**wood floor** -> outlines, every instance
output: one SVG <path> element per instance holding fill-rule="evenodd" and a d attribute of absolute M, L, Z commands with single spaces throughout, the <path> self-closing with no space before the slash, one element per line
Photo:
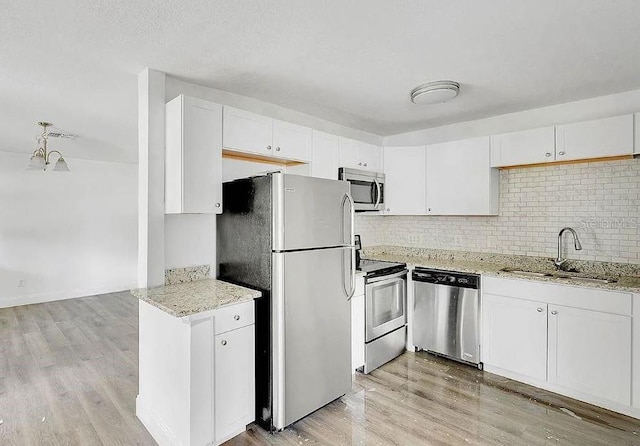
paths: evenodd
<path fill-rule="evenodd" d="M 356 374 L 353 391 L 275 436 L 256 427 L 228 442 L 224 446 L 285 445 L 570 445 L 640 445 L 640 422 L 636 420 L 422 353 L 407 353 L 369 375 Z M 135 416 L 135 398 L 137 394 L 137 301 L 124 292 L 107 295 L 5 309 L 0 309 L 0 445 L 151 445 L 156 444 Z"/>

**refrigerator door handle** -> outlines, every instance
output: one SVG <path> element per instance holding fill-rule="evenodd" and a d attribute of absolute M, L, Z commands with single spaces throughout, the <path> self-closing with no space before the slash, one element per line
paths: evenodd
<path fill-rule="evenodd" d="M 350 231 L 348 245 L 351 251 L 350 258 L 350 287 L 348 292 L 344 280 L 345 272 L 344 257 L 343 255 L 342 259 L 343 285 L 343 290 L 348 301 L 352 298 L 355 292 L 356 264 L 355 253 L 354 238 L 353 231 L 354 233 L 355 215 L 355 204 L 350 194 L 348 193 L 344 195 L 342 203 L 343 209 L 343 220 L 344 218 L 344 206 L 348 201 L 350 208 Z M 343 241 L 344 239 L 344 220 L 343 222 Z"/>

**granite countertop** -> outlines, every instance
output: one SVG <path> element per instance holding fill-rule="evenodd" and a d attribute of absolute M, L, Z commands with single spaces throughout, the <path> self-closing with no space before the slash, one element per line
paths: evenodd
<path fill-rule="evenodd" d="M 132 295 L 176 317 L 185 317 L 217 309 L 226 306 L 236 304 L 255 299 L 261 296 L 261 292 L 219 280 L 209 278 L 190 282 L 147 288 L 143 288 L 131 290 Z"/>
<path fill-rule="evenodd" d="M 640 265 L 617 264 L 601 262 L 580 262 L 578 270 L 582 276 L 612 280 L 616 282 L 595 282 L 573 279 L 569 276 L 576 273 L 556 271 L 551 259 L 540 257 L 534 257 L 448 251 L 442 250 L 419 249 L 398 247 L 375 247 L 365 250 L 363 257 L 373 259 L 407 263 L 414 266 L 455 271 L 499 277 L 522 279 L 608 290 L 640 293 Z M 503 270 L 506 269 L 522 270 L 543 274 L 554 274 L 554 276 L 536 276 Z M 567 276 L 570 278 L 560 278 L 559 275 Z"/>

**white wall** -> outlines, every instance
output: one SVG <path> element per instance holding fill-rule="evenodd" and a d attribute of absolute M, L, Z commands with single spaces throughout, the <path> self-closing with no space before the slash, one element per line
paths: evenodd
<path fill-rule="evenodd" d="M 130 164 L 74 159 L 67 159 L 72 172 L 34 171 L 25 170 L 30 154 L 0 152 L 0 307 L 130 289 L 136 285 L 137 239 L 137 165 Z M 25 280 L 24 287 L 18 287 L 18 280 Z"/>
<path fill-rule="evenodd" d="M 542 127 L 627 114 L 640 111 L 640 89 L 617 94 L 597 97 L 584 100 L 508 114 L 477 120 L 459 123 L 412 132 L 389 136 L 383 138 L 384 145 L 391 146 L 416 145 L 432 144 L 456 140 Z"/>
<path fill-rule="evenodd" d="M 498 217 L 420 216 L 377 216 L 357 215 L 356 230 L 362 237 L 363 246 L 394 245 L 441 249 L 550 257 L 556 257 L 558 231 L 565 226 L 573 227 L 578 233 L 583 246 L 583 251 L 574 251 L 569 239 L 565 243 L 568 257 L 576 259 L 640 264 L 640 159 L 621 160 L 501 170 L 500 208 Z"/>

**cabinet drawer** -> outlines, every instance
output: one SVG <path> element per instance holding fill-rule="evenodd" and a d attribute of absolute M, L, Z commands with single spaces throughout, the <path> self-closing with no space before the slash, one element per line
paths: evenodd
<path fill-rule="evenodd" d="M 252 301 L 242 303 L 222 308 L 216 311 L 214 323 L 215 327 L 215 334 L 225 333 L 225 332 L 249 325 L 254 324 L 254 302 Z"/>

